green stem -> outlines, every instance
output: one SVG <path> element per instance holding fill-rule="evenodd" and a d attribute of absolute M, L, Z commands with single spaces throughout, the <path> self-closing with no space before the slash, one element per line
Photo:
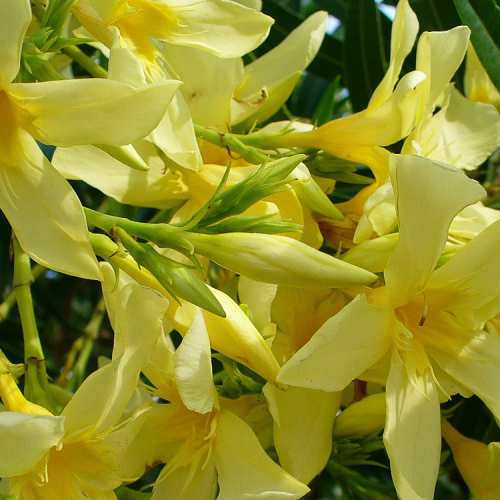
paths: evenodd
<path fill-rule="evenodd" d="M 194 126 L 196 135 L 220 147 L 229 149 L 240 155 L 242 157 L 247 161 L 254 164 L 261 164 L 267 161 L 270 155 L 263 152 L 249 144 L 247 141 L 252 142 L 259 148 L 264 148 L 265 145 L 264 136 L 261 136 L 261 141 L 257 140 L 247 139 L 251 136 L 226 133 L 220 133 L 213 129 L 203 127 L 195 124 Z"/>
<path fill-rule="evenodd" d="M 29 257 L 21 248 L 16 237 L 13 238 L 14 256 L 14 277 L 13 284 L 20 314 L 24 339 L 24 356 L 26 364 L 34 360 L 43 361 L 44 357 L 42 348 L 37 328 L 30 288 L 30 286 L 34 279 L 31 270 L 30 261 Z"/>
<path fill-rule="evenodd" d="M 106 79 L 108 75 L 107 71 L 96 63 L 93 59 L 87 56 L 82 50 L 75 46 L 69 46 L 62 49 L 62 52 L 69 56 L 90 74 L 94 77 L 98 78 L 102 78 Z"/>
<path fill-rule="evenodd" d="M 104 299 L 101 297 L 94 311 L 93 315 L 84 330 L 84 334 L 82 343 L 80 347 L 79 354 L 72 370 L 73 376 L 71 380 L 71 387 L 74 391 L 81 385 L 84 379 L 87 366 L 95 341 L 98 337 L 102 321 L 104 317 L 105 311 Z"/>
<path fill-rule="evenodd" d="M 11 292 L 5 300 L 0 305 L 0 323 L 6 320 L 13 306 L 17 303 L 15 291 Z M 35 280 L 45 272 L 47 268 L 37 263 L 32 270 L 32 275 Z"/>
<path fill-rule="evenodd" d="M 33 280 L 29 257 L 22 249 L 15 235 L 13 235 L 14 261 L 14 275 L 13 284 L 21 320 L 24 340 L 24 360 L 26 368 L 25 379 L 25 398 L 54 412 L 55 404 L 48 391 L 48 380 L 44 355 L 36 323 L 30 287 Z"/>

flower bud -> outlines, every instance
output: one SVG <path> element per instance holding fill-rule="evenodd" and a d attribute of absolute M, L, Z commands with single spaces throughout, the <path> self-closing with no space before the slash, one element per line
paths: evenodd
<path fill-rule="evenodd" d="M 386 412 L 386 397 L 385 393 L 379 393 L 367 397 L 349 406 L 336 418 L 333 429 L 333 435 L 334 439 L 338 439 L 353 436 L 362 436 L 378 432 L 384 428 Z"/>
<path fill-rule="evenodd" d="M 209 258 L 219 265 L 257 281 L 301 288 L 336 288 L 368 285 L 374 282 L 377 278 L 374 274 L 344 262 L 295 240 L 283 236 L 245 233 L 231 233 L 214 235 L 206 234 L 185 233 L 183 236 L 194 245 L 196 253 Z"/>
<path fill-rule="evenodd" d="M 442 434 L 452 451 L 455 463 L 474 498 L 481 499 L 492 499 L 500 498 L 500 443 L 493 442 L 488 445 L 479 441 L 465 437 L 460 433 L 447 421 L 442 419 Z"/>

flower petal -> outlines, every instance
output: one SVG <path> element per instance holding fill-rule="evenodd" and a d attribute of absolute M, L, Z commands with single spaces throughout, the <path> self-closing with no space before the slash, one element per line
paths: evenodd
<path fill-rule="evenodd" d="M 493 413 L 496 419 L 500 421 L 500 388 L 497 381 L 500 376 L 500 340 L 495 336 L 480 330 L 480 332 L 471 332 L 470 341 L 463 346 L 458 356 L 451 355 L 443 350 L 430 347 L 426 348 L 430 356 L 452 377 L 483 400 Z"/>
<path fill-rule="evenodd" d="M 393 155 L 390 160 L 394 162 L 393 180 L 399 223 L 399 239 L 398 244 L 388 263 L 385 273 L 385 278 L 389 295 L 389 303 L 394 307 L 398 307 L 409 302 L 415 295 L 423 290 L 440 257 L 448 236 L 448 229 L 454 217 L 466 206 L 476 202 L 486 195 L 479 183 L 468 178 L 459 170 L 448 165 L 424 158 L 408 155 Z"/>
<path fill-rule="evenodd" d="M 460 310 L 465 306 L 468 311 L 472 310 L 478 325 L 500 312 L 499 296 L 500 292 L 500 284 L 497 278 L 500 274 L 500 220 L 488 227 L 468 243 L 460 248 L 451 259 L 433 273 L 428 282 L 429 287 L 440 289 L 452 289 L 459 294 L 447 307 L 452 308 L 458 308 L 455 315 L 460 316 Z M 489 303 L 494 308 L 490 311 L 488 307 L 483 310 Z"/>
<path fill-rule="evenodd" d="M 14 412 L 2 411 L 0 415 L 0 441 L 2 445 L 2 452 L 0 456 L 0 476 L 4 477 L 19 476 L 30 472 L 51 448 L 58 445 L 64 435 L 64 417 L 37 416 Z"/>
<path fill-rule="evenodd" d="M 118 146 L 131 143 L 148 135 L 158 124 L 163 117 L 170 101 L 179 85 L 177 81 L 160 82 L 137 88 L 114 81 L 95 78 L 89 79 L 44 82 L 31 84 L 25 83 L 8 85 L 9 95 L 14 103 L 22 110 L 24 119 L 21 125 L 36 139 L 42 143 L 65 147 L 88 144 L 107 144 Z"/>
<path fill-rule="evenodd" d="M 258 112 L 260 122 L 272 115 L 272 109 L 277 110 L 289 96 L 294 86 L 286 93 L 280 93 L 277 88 L 272 94 L 280 94 L 280 101 L 274 102 L 274 97 L 270 92 L 270 88 L 280 82 L 280 86 L 286 86 L 286 82 L 291 78 L 295 81 L 294 73 L 301 74 L 316 56 L 324 37 L 327 25 L 327 12 L 321 11 L 310 16 L 294 30 L 278 45 L 264 55 L 244 67 L 244 77 L 235 89 L 233 105 L 234 105 L 232 120 L 233 125 L 248 119 L 255 120 L 253 115 Z M 269 112 L 264 111 L 269 107 Z"/>
<path fill-rule="evenodd" d="M 128 284 L 121 292 L 115 317 L 116 330 L 112 362 L 90 375 L 80 387 L 62 413 L 66 418 L 67 434 L 76 433 L 91 428 L 98 434 L 106 431 L 118 421 L 137 385 L 139 375 L 160 335 L 163 335 L 162 319 L 169 302 L 152 290 L 136 285 Z"/>
<path fill-rule="evenodd" d="M 418 388 L 409 380 L 405 369 L 396 367 L 393 362 L 386 387 L 387 413 L 384 441 L 391 463 L 391 471 L 399 498 L 418 500 L 432 500 L 439 469 L 441 440 L 440 417 L 440 409 L 437 390 L 428 369 L 416 382 L 422 387 Z"/>
<path fill-rule="evenodd" d="M 330 392 L 343 390 L 351 381 L 383 356 L 390 346 L 390 338 L 389 333 L 392 320 L 391 312 L 388 308 L 370 304 L 367 299 L 366 295 L 362 294 L 357 297 L 336 315 L 326 321 L 305 346 L 301 349 L 283 366 L 278 375 L 278 381 L 287 384 Z"/>
<path fill-rule="evenodd" d="M 197 124 L 207 127 L 213 127 L 220 131 L 227 131 L 227 127 L 231 122 L 230 110 L 231 98 L 236 87 L 243 78 L 243 61 L 239 58 L 223 59 L 206 51 L 191 47 L 169 44 L 165 44 L 163 51 L 169 66 L 176 78 L 184 82 L 180 89 L 189 107 L 193 121 Z"/>
<path fill-rule="evenodd" d="M 263 391 L 268 401 L 270 411 L 274 419 L 274 442 L 281 465 L 285 470 L 304 483 L 307 484 L 324 469 L 332 450 L 332 431 L 333 423 L 341 402 L 342 392 L 327 392 L 290 386 L 286 391 L 282 391 L 267 383 Z"/>
<path fill-rule="evenodd" d="M 438 98 L 443 92 L 460 65 L 465 55 L 469 41 L 470 29 L 465 26 L 459 26 L 449 31 L 425 32 L 421 35 L 418 45 L 416 69 L 426 74 L 427 78 L 417 87 L 418 100 L 416 121 L 417 125 L 425 116 L 432 114 Z"/>
<path fill-rule="evenodd" d="M 417 17 L 410 6 L 408 0 L 400 0 L 398 4 L 392 28 L 391 37 L 391 48 L 390 65 L 382 81 L 375 90 L 368 105 L 368 109 L 376 108 L 389 98 L 401 71 L 404 60 L 412 49 L 418 32 L 419 26 Z"/>
<path fill-rule="evenodd" d="M 16 76 L 19 70 L 21 53 L 24 36 L 32 19 L 30 0 L 2 0 L 0 8 L 2 12 L 0 19 L 0 47 L 2 47 L 0 54 L 0 86 L 10 83 Z"/>
<path fill-rule="evenodd" d="M 186 0 L 169 0 L 168 5 L 177 20 L 176 24 L 170 27 L 169 32 L 158 38 L 170 43 L 197 47 L 222 57 L 240 57 L 255 49 L 264 41 L 274 20 L 261 13 L 228 0 L 212 0 L 208 1 Z"/>
<path fill-rule="evenodd" d="M 219 406 L 217 392 L 213 383 L 210 342 L 206 326 L 200 308 L 197 307 L 191 324 L 185 335 L 182 342 L 175 352 L 174 357 L 174 375 L 180 397 L 187 408 L 193 411 L 204 414 Z"/>
<path fill-rule="evenodd" d="M 89 279 L 101 280 L 101 274 L 89 240 L 87 225 L 81 204 L 71 186 L 50 164 L 34 140 L 21 130 L 20 135 L 23 150 L 17 157 L 14 164 L 5 164 L 5 160 L 0 157 L 0 206 L 9 220 L 24 251 L 37 262 L 57 271 Z"/>
<path fill-rule="evenodd" d="M 248 425 L 234 414 L 226 410 L 220 415 L 214 447 L 214 452 L 220 489 L 218 500 L 232 500 L 238 498 L 244 498 L 250 500 L 290 500 L 300 498 L 308 492 L 309 488 L 283 470 L 266 453 L 262 448 L 256 436 Z"/>
<path fill-rule="evenodd" d="M 161 209 L 168 208 L 183 201 L 188 197 L 187 188 L 179 172 L 174 173 L 169 170 L 165 171 L 165 165 L 157 155 L 153 144 L 148 141 L 140 141 L 135 147 L 148 164 L 151 170 L 144 172 L 140 172 L 130 168 L 101 150 L 93 146 L 76 146 L 69 148 L 57 148 L 52 159 L 53 166 L 64 176 L 68 179 L 79 179 L 98 189 L 108 196 L 112 197 L 121 203 L 137 206 L 157 208 Z"/>
<path fill-rule="evenodd" d="M 214 500 L 216 496 L 217 486 L 217 477 L 214 458 L 210 457 L 203 465 L 203 467 L 198 467 L 194 470 L 189 467 L 179 467 L 172 470 L 165 468 L 160 474 L 154 486 L 153 493 L 151 500 L 163 500 L 167 499 L 184 500 L 201 499 Z M 163 473 L 168 470 L 168 474 Z"/>

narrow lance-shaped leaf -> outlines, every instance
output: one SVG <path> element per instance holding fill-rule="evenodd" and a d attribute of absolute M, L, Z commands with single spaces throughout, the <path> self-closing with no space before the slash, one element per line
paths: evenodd
<path fill-rule="evenodd" d="M 496 88 L 500 90 L 500 8 L 494 0 L 454 0 L 458 12 L 463 23 L 467 25 L 471 28 L 471 40 L 481 62 L 485 68 Z"/>
<path fill-rule="evenodd" d="M 352 104 L 355 111 L 359 111 L 366 108 L 373 92 L 384 76 L 386 63 L 381 28 L 380 12 L 374 0 L 351 0 L 349 3 L 346 24 L 346 32 L 344 46 L 344 73 Z"/>

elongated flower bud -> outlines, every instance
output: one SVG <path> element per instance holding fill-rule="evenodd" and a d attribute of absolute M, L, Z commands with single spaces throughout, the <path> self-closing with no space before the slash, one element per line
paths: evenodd
<path fill-rule="evenodd" d="M 194 245 L 196 253 L 207 257 L 216 263 L 228 269 L 258 281 L 302 288 L 336 288 L 369 285 L 378 278 L 371 273 L 316 250 L 302 243 L 284 236 L 242 233 L 232 233 L 216 235 L 184 233 L 184 237 Z"/>
<path fill-rule="evenodd" d="M 349 406 L 336 418 L 333 429 L 333 435 L 334 439 L 338 439 L 346 437 L 367 435 L 384 429 L 386 414 L 386 397 L 385 393 L 379 393 L 367 397 Z"/>

